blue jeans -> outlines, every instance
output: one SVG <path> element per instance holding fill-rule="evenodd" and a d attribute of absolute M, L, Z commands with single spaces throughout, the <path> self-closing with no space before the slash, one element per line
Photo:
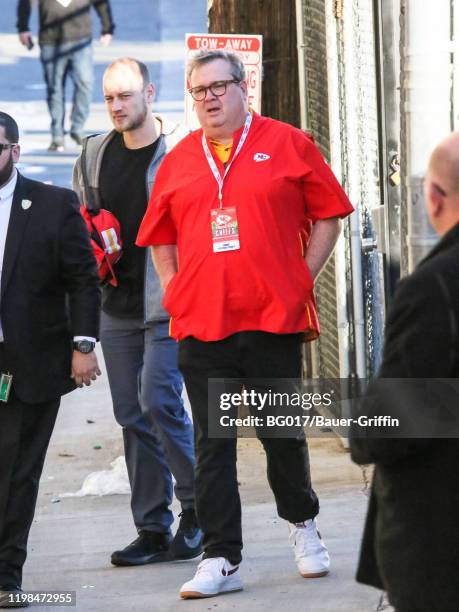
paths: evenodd
<path fill-rule="evenodd" d="M 64 136 L 65 104 L 65 88 L 66 76 L 70 76 L 74 84 L 73 106 L 71 114 L 71 133 L 82 135 L 85 122 L 88 116 L 92 99 L 93 75 L 92 47 L 90 38 L 59 44 L 41 44 L 41 58 L 47 90 L 47 98 L 48 106 L 51 117 L 51 128 L 52 140 L 63 144 Z"/>
<path fill-rule="evenodd" d="M 111 392 L 115 418 L 123 429 L 124 447 L 132 494 L 131 505 L 136 529 L 168 533 L 174 518 L 169 507 L 172 501 L 172 473 L 176 479 L 175 493 L 183 509 L 194 508 L 194 466 L 195 462 L 192 424 L 184 408 L 181 397 L 183 382 L 177 367 L 178 345 L 169 335 L 167 321 L 146 325 L 140 319 L 124 319 L 110 316 L 102 311 L 100 336 Z"/>

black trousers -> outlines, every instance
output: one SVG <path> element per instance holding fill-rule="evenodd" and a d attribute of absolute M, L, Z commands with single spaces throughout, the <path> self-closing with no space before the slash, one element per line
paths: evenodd
<path fill-rule="evenodd" d="M 0 585 L 22 584 L 22 570 L 27 554 L 27 541 L 35 510 L 39 484 L 46 453 L 57 415 L 61 398 L 41 404 L 25 404 L 15 396 L 14 388 L 7 403 L 0 402 Z M 2 352 L 0 348 L 0 367 L 2 359 Z"/>
<path fill-rule="evenodd" d="M 236 333 L 220 341 L 204 342 L 189 337 L 179 343 L 179 368 L 183 374 L 192 409 L 195 431 L 196 466 L 195 473 L 195 495 L 197 516 L 204 535 L 204 558 L 221 556 L 238 565 L 242 557 L 241 505 L 237 482 L 236 459 L 237 439 L 210 438 L 208 434 L 208 378 L 301 378 L 301 340 L 299 334 L 276 334 L 254 331 Z M 304 434 L 298 438 L 261 438 L 267 457 L 267 470 L 268 480 L 275 497 L 279 517 L 291 522 L 300 522 L 315 517 L 319 510 L 318 499 L 311 485 L 308 450 Z"/>

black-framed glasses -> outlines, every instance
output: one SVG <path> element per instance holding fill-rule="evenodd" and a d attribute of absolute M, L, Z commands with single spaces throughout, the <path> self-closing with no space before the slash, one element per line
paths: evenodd
<path fill-rule="evenodd" d="M 201 86 L 193 87 L 187 90 L 191 95 L 195 101 L 203 101 L 206 97 L 208 89 L 212 94 L 218 97 L 223 96 L 226 92 L 228 85 L 232 83 L 240 83 L 240 81 L 236 79 L 229 79 L 225 80 L 216 81 L 212 83 L 207 87 Z"/>
<path fill-rule="evenodd" d="M 12 148 L 13 147 L 17 145 L 19 143 L 0 143 L 0 155 L 2 154 L 4 149 Z"/>

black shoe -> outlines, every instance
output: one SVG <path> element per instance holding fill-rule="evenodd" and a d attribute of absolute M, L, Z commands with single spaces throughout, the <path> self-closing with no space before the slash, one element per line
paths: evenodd
<path fill-rule="evenodd" d="M 136 566 L 168 560 L 168 550 L 171 537 L 169 534 L 165 534 L 141 530 L 137 539 L 135 540 L 122 550 L 113 552 L 111 556 L 111 564 L 118 566 Z"/>
<path fill-rule="evenodd" d="M 20 608 L 29 607 L 30 604 L 25 600 L 21 600 L 24 593 L 21 587 L 17 585 L 11 584 L 5 585 L 0 585 L 0 608 Z"/>
<path fill-rule="evenodd" d="M 81 146 L 83 141 L 83 137 L 76 133 L 72 132 L 71 131 L 70 136 L 74 141 L 77 145 Z"/>
<path fill-rule="evenodd" d="M 176 533 L 170 547 L 170 553 L 171 559 L 181 560 L 190 559 L 197 557 L 202 553 L 202 532 L 198 525 L 196 515 L 194 509 L 182 510 L 180 516 L 180 522 Z"/>

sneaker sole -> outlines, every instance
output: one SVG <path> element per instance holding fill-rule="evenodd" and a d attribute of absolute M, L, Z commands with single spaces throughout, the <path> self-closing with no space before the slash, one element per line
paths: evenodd
<path fill-rule="evenodd" d="M 154 556 L 153 558 L 147 557 L 137 560 L 127 561 L 129 560 L 115 560 L 111 559 L 111 564 L 115 566 L 125 567 L 132 566 L 137 566 L 150 564 L 154 563 L 168 561 L 172 561 L 167 551 Z"/>
<path fill-rule="evenodd" d="M 177 554 L 172 550 L 169 551 L 169 556 L 170 560 L 175 561 L 184 561 L 194 559 L 200 557 L 203 553 L 203 549 L 201 548 L 198 550 L 191 551 L 188 553 Z"/>
<path fill-rule="evenodd" d="M 220 591 L 216 593 L 206 594 L 200 592 L 194 591 L 188 591 L 180 592 L 180 597 L 183 599 L 194 599 L 209 598 L 230 593 L 239 592 L 243 590 L 243 587 L 239 587 L 237 588 Z"/>
<path fill-rule="evenodd" d="M 326 570 L 324 571 L 312 573 L 304 573 L 300 572 L 300 575 L 304 578 L 316 578 L 323 577 L 329 574 L 329 570 Z"/>

